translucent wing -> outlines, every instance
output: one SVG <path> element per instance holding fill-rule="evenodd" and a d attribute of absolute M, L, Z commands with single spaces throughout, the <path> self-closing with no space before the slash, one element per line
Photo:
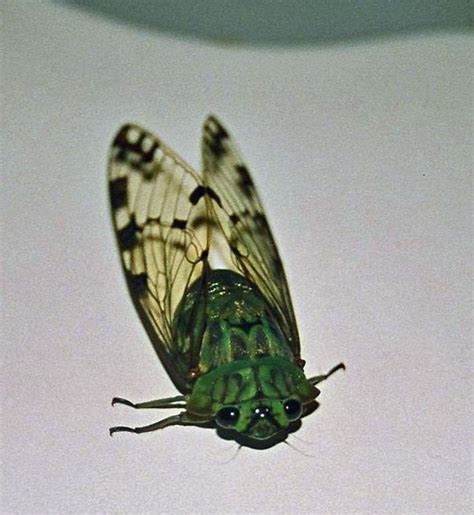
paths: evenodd
<path fill-rule="evenodd" d="M 108 169 L 109 189 L 113 220 L 123 267 L 132 299 L 157 353 L 177 388 L 184 393 L 187 389 L 188 374 L 195 364 L 203 328 L 194 327 L 187 347 L 179 348 L 177 343 L 173 341 L 173 316 L 189 284 L 200 278 L 204 285 L 207 266 L 209 231 L 208 223 L 198 223 L 207 217 L 209 199 L 207 191 L 198 175 L 181 159 L 155 136 L 135 125 L 125 125 L 117 134 L 112 144 Z"/>
<path fill-rule="evenodd" d="M 299 358 L 300 350 L 299 338 L 291 299 L 282 263 L 260 200 L 248 169 L 241 159 L 235 143 L 227 131 L 215 117 L 210 116 L 206 121 L 203 128 L 202 151 L 204 175 L 204 181 L 220 197 L 220 204 L 213 203 L 212 208 L 215 217 L 222 230 L 230 248 L 232 260 L 237 269 L 257 285 L 270 304 L 280 326 L 288 339 L 296 358 Z"/>

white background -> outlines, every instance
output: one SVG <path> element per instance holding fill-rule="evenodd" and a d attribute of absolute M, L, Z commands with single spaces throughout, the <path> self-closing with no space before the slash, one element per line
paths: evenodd
<path fill-rule="evenodd" d="M 470 221 L 469 217 L 472 121 L 471 42 L 466 34 L 432 34 L 346 45 L 285 49 L 264 49 L 185 41 L 144 32 L 53 5 L 11 1 L 3 5 L 2 126 L 3 139 L 2 332 L 2 510 L 12 512 L 271 512 L 458 513 L 472 509 L 472 382 L 470 287 Z M 207 112 L 216 113 L 236 136 L 257 181 L 284 259 L 297 312 L 308 373 L 317 375 L 343 360 L 348 368 L 322 386 L 320 410 L 304 420 L 302 429 L 288 442 L 313 457 L 308 457 L 283 444 L 262 452 L 243 447 L 232 461 L 237 444 L 219 439 L 212 430 L 176 427 L 145 435 L 118 434 L 110 439 L 107 428 L 116 424 L 145 425 L 163 414 L 109 406 L 115 394 L 137 401 L 176 394 L 153 352 L 128 297 L 109 220 L 105 175 L 107 147 L 118 126 L 131 119 L 153 130 L 194 165 L 198 166 L 200 126 Z"/>

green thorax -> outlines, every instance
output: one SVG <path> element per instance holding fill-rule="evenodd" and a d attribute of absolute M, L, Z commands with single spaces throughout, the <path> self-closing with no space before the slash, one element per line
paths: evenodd
<path fill-rule="evenodd" d="M 275 322 L 268 304 L 255 286 L 241 275 L 229 270 L 210 270 L 207 283 L 207 307 L 205 317 L 204 331 L 202 335 L 197 336 L 202 342 L 199 355 L 199 368 L 201 375 L 225 364 L 232 363 L 238 360 L 253 360 L 263 357 L 278 356 L 291 361 L 293 354 L 283 334 Z M 196 312 L 196 301 L 200 303 L 198 282 L 189 288 L 177 313 L 174 325 L 176 342 L 181 353 L 186 354 L 192 346 L 191 341 L 196 324 L 192 323 L 191 318 Z"/>

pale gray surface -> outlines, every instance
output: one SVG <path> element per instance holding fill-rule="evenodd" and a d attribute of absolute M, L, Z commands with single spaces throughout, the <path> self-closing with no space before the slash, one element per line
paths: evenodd
<path fill-rule="evenodd" d="M 257 51 L 196 44 L 145 34 L 47 4 L 12 2 L 3 5 L 3 146 L 5 153 L 2 195 L 3 319 L 2 510 L 13 512 L 246 512 L 459 512 L 472 510 L 471 399 L 470 222 L 469 216 L 472 118 L 469 56 L 473 48 L 467 36 L 443 35 L 387 41 L 358 46 L 294 51 Z M 319 373 L 344 359 L 349 369 L 324 385 L 319 411 L 304 421 L 303 427 L 290 442 L 315 458 L 306 457 L 283 445 L 261 452 L 244 449 L 229 463 L 236 446 L 198 428 L 170 428 L 157 434 L 108 436 L 108 427 L 115 424 L 144 424 L 154 420 L 155 414 L 109 407 L 114 394 L 137 400 L 175 394 L 158 363 L 128 299 L 111 231 L 105 188 L 106 151 L 113 132 L 128 119 L 152 128 L 194 165 L 199 163 L 199 127 L 207 112 L 216 112 L 236 135 L 258 183 L 285 260 L 298 316 L 308 372 Z"/>

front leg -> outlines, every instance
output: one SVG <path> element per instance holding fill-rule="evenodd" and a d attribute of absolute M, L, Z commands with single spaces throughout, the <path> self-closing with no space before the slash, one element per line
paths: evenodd
<path fill-rule="evenodd" d="M 209 420 L 193 420 L 185 410 L 179 414 L 168 417 L 149 425 L 141 427 L 137 427 L 117 426 L 110 428 L 109 432 L 111 436 L 117 432 L 130 432 L 138 434 L 148 432 L 159 430 L 172 425 L 179 425 L 183 426 L 208 424 Z M 139 403 L 133 403 L 129 400 L 118 397 L 113 398 L 112 403 L 112 407 L 116 404 L 120 404 L 131 407 L 135 409 L 153 409 L 186 408 L 187 397 L 182 395 L 173 397 L 160 399 Z"/>
<path fill-rule="evenodd" d="M 327 379 L 338 370 L 345 370 L 346 368 L 344 364 L 340 363 L 334 367 L 327 373 L 323 375 L 316 376 L 309 378 L 309 382 L 314 385 L 314 386 L 323 381 Z"/>
<path fill-rule="evenodd" d="M 189 417 L 186 411 L 185 411 L 175 415 L 171 416 L 149 425 L 145 426 L 132 428 L 124 426 L 116 426 L 109 429 L 110 436 L 117 432 L 130 432 L 138 434 L 148 432 L 159 430 L 169 426 L 176 425 L 186 426 L 193 425 L 197 426 L 209 423 L 209 420 L 194 420 Z"/>
<path fill-rule="evenodd" d="M 174 397 L 160 399 L 139 403 L 133 403 L 126 399 L 118 397 L 114 397 L 112 400 L 112 407 L 116 404 L 120 404 L 125 405 L 131 407 L 135 409 L 156 409 L 179 408 L 186 408 L 186 396 L 176 396 Z"/>

